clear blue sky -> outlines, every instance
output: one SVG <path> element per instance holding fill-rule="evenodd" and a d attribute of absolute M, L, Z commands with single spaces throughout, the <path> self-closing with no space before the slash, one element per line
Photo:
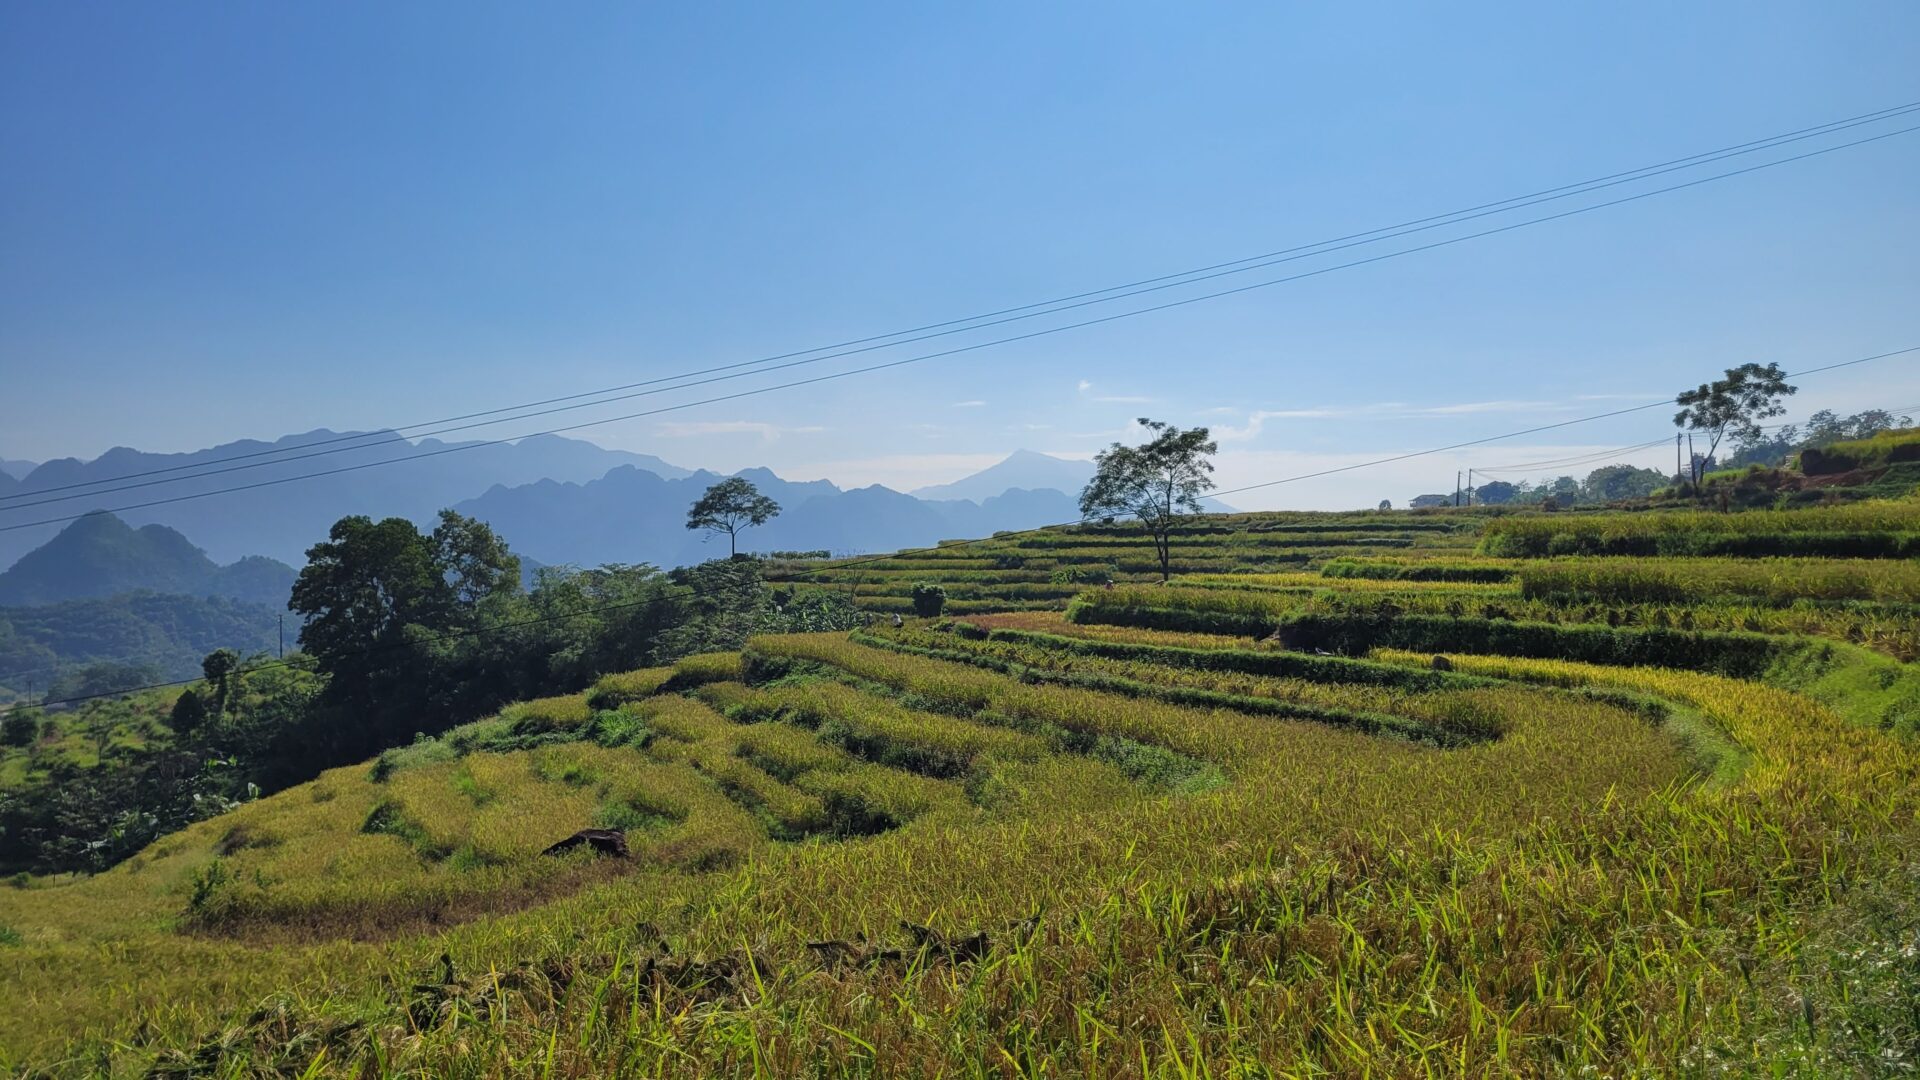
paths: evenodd
<path fill-rule="evenodd" d="M 396 424 L 806 347 L 1318 240 L 1920 99 L 1920 5 L 1907 3 L 1506 5 L 1466 14 L 1432 5 L 908 5 L 6 4 L 0 27 L 0 457 L 93 456 L 116 444 L 171 451 L 294 431 Z M 1175 311 L 888 372 L 582 432 L 582 436 L 689 464 L 908 486 L 954 478 L 1017 447 L 1088 454 L 1139 413 L 1224 427 L 1223 485 L 1521 427 L 1676 389 L 1750 358 L 1802 368 L 1920 342 L 1920 134 L 1570 220 Z M 1486 451 L 1238 500 L 1243 505 L 1348 505 L 1450 486 L 1453 469 L 1659 437 L 1666 418 L 1659 412 Z M 1806 382 L 1795 411 L 1920 403 L 1920 358 Z"/>

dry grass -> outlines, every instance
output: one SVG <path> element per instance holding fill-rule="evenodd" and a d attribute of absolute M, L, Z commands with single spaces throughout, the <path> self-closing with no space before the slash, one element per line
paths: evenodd
<path fill-rule="evenodd" d="M 203 1068 L 224 1075 L 1039 1075 L 1138 1076 L 1871 1075 L 1913 1068 L 1919 971 L 1890 934 L 1920 917 L 1917 751 L 1789 689 L 1687 672 L 1448 654 L 1458 680 L 1362 678 L 1367 665 L 1322 664 L 1296 679 L 1250 673 L 1251 638 L 1066 622 L 1048 611 L 970 618 L 977 627 L 1058 635 L 981 641 L 927 624 L 881 634 L 900 647 L 942 648 L 962 663 L 817 634 L 755 639 L 746 652 L 603 681 L 593 705 L 619 708 L 649 737 L 611 747 L 585 740 L 502 754 L 439 745 L 322 778 L 165 839 L 127 865 L 83 882 L 0 893 L 0 923 L 22 935 L 0 958 L 14 1002 L 0 1017 L 0 1065 L 73 1073 Z M 1491 736 L 1446 750 L 1242 709 L 1174 704 L 1159 693 L 1215 693 L 1432 720 L 1468 709 Z M 1253 589 L 1122 587 L 1089 594 L 1108 609 L 1268 612 L 1289 594 Z M 538 848 L 582 824 L 616 819 L 630 830 L 635 866 L 539 858 Z M 581 698 L 514 706 L 500 721 L 586 735 L 601 724 Z M 1434 594 L 1402 582 L 1314 577 L 1315 586 L 1366 601 Z M 1260 546 L 1233 531 L 1183 538 L 1196 561 L 1229 561 Z M 1471 532 L 1413 529 L 1422 515 L 1380 516 L 1456 558 Z M 1207 784 L 1168 784 L 1159 772 L 1185 762 L 1214 770 Z M 1131 697 L 1044 680 L 1124 679 Z M 1368 535 L 1356 514 L 1308 536 Z M 1029 553 L 1125 547 L 1067 538 Z M 1379 653 L 1382 664 L 1428 668 L 1429 655 Z M 1067 647 L 1096 641 L 1163 649 L 1151 654 Z"/>

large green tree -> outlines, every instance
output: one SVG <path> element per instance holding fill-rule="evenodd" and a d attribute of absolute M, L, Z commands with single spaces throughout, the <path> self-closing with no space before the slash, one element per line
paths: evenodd
<path fill-rule="evenodd" d="M 1117 442 L 1095 456 L 1096 474 L 1080 495 L 1080 512 L 1086 517 L 1136 516 L 1153 538 L 1164 581 L 1170 579 L 1170 545 L 1173 528 L 1183 513 L 1199 514 L 1201 495 L 1213 488 L 1211 455 L 1219 451 L 1207 428 L 1180 429 L 1168 423 L 1141 418 L 1137 422 L 1151 433 L 1151 439 L 1138 446 L 1127 446 Z"/>
<path fill-rule="evenodd" d="M 483 612 L 518 593 L 520 563 L 486 524 L 444 510 L 433 533 L 424 533 L 406 519 L 351 516 L 334 523 L 327 540 L 308 549 L 308 563 L 295 582 L 289 607 L 305 618 L 299 641 L 328 679 L 326 697 L 336 714 L 325 732 L 340 755 L 390 742 L 388 728 L 400 725 L 414 731 L 437 728 L 450 710 L 447 695 L 476 690 L 469 679 L 439 678 L 465 633 L 481 626 Z"/>
<path fill-rule="evenodd" d="M 1674 402 L 1682 406 L 1673 419 L 1676 426 L 1708 436 L 1708 444 L 1704 455 L 1696 456 L 1691 479 L 1696 486 L 1700 481 L 1700 461 L 1712 458 L 1721 441 L 1730 435 L 1743 440 L 1759 435 L 1759 421 L 1782 415 L 1785 411 L 1780 400 L 1797 392 L 1797 387 L 1786 383 L 1786 374 L 1776 362 L 1763 366 L 1752 362 L 1725 370 L 1725 377 L 1677 395 Z"/>
<path fill-rule="evenodd" d="M 750 481 L 736 475 L 711 486 L 689 510 L 686 526 L 689 530 L 706 530 L 712 533 L 724 533 L 729 536 L 730 556 L 737 555 L 737 537 L 740 529 L 761 525 L 780 513 L 781 508 L 774 500 L 764 495 Z"/>
<path fill-rule="evenodd" d="M 1589 473 L 1583 484 L 1586 501 L 1602 503 L 1644 498 L 1667 483 L 1669 478 L 1659 470 L 1642 468 L 1627 464 L 1615 464 L 1598 468 Z"/>

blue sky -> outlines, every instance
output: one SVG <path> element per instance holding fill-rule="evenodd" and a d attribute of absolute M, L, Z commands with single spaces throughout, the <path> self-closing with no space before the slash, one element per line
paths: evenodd
<path fill-rule="evenodd" d="M 1339 236 L 1920 99 L 1920 5 L 1885 4 L 1499 5 L 1466 14 L 1430 5 L 576 5 L 14 5 L 0 16 L 0 457 L 93 456 L 116 444 L 171 451 L 294 431 L 400 424 L 811 347 Z M 1223 488 L 1660 398 L 1746 359 L 1803 368 L 1920 343 L 1920 133 L 1609 210 L 1181 309 L 883 372 L 582 431 L 580 436 L 694 465 L 909 487 L 952 479 L 1020 447 L 1085 456 L 1143 414 L 1220 429 Z M 1244 506 L 1348 506 L 1450 487 L 1453 472 L 1643 442 L 1671 430 L 1660 412 L 1231 500 Z M 1920 404 L 1920 358 L 1903 357 L 1804 382 L 1794 410 Z M 821 363 L 797 376 L 914 354 L 903 350 Z M 688 391 L 603 410 L 601 415 L 706 396 Z"/>

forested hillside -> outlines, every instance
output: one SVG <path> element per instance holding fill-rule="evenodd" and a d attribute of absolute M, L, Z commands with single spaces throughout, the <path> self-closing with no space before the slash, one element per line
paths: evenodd
<path fill-rule="evenodd" d="M 103 598 L 136 591 L 217 597 L 276 607 L 283 606 L 295 577 L 291 566 L 260 556 L 249 556 L 227 566 L 218 565 L 181 533 L 161 525 L 148 525 L 134 530 L 112 514 L 95 512 L 72 523 L 44 545 L 28 553 L 0 575 L 0 607 L 14 607 Z"/>

